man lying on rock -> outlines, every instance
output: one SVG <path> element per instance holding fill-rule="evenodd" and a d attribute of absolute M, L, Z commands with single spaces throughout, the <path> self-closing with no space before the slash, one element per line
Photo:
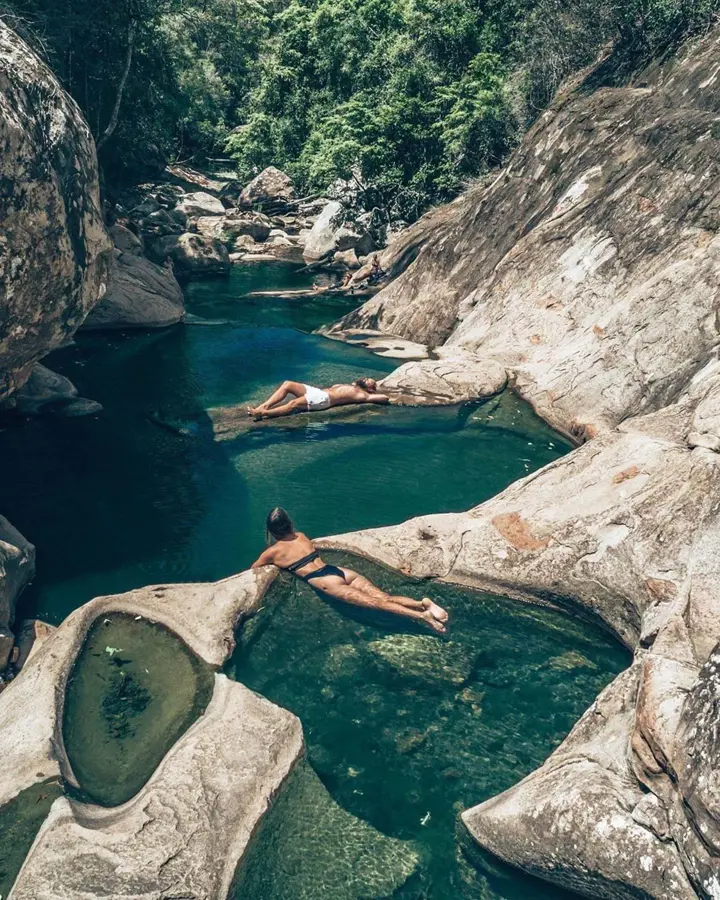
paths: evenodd
<path fill-rule="evenodd" d="M 377 381 L 372 378 L 366 377 L 357 379 L 351 384 L 337 384 L 327 388 L 319 388 L 293 381 L 284 381 L 276 391 L 265 401 L 254 408 L 248 408 L 248 415 L 257 419 L 281 417 L 301 412 L 310 412 L 324 410 L 338 406 L 361 404 L 387 404 L 391 401 L 388 396 L 377 392 Z"/>

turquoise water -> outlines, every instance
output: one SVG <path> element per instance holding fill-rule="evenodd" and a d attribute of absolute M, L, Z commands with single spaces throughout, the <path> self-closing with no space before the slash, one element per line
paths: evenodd
<path fill-rule="evenodd" d="M 74 664 L 67 687 L 63 718 L 63 737 L 66 752 L 84 797 L 106 806 L 114 806 L 129 800 L 146 783 L 167 751 L 205 709 L 212 695 L 214 680 L 213 671 L 189 650 L 179 638 L 167 629 L 142 619 L 114 613 L 95 621 Z"/>
<path fill-rule="evenodd" d="M 289 264 L 234 269 L 230 279 L 190 284 L 187 307 L 201 324 L 149 333 L 85 335 L 46 361 L 106 408 L 97 418 L 30 421 L 0 429 L 0 453 L 13 478 L 0 485 L 0 509 L 38 548 L 38 577 L 22 599 L 21 615 L 36 613 L 54 623 L 91 598 L 153 583 L 219 579 L 247 567 L 263 548 L 266 511 L 283 504 L 311 536 L 399 522 L 414 515 L 467 509 L 567 451 L 570 447 L 509 393 L 480 405 L 444 409 L 372 408 L 344 416 L 323 413 L 241 428 L 230 440 L 215 440 L 209 409 L 257 402 L 285 378 L 322 385 L 370 374 L 381 377 L 397 364 L 308 333 L 345 312 L 354 301 L 320 296 L 302 302 L 242 296 L 251 290 L 305 286 L 315 280 Z M 551 900 L 562 893 L 484 860 L 456 832 L 458 811 L 514 783 L 546 757 L 602 686 L 625 664 L 624 654 L 601 633 L 554 613 L 443 586 L 431 590 L 451 611 L 453 622 L 448 640 L 401 629 L 399 620 L 371 620 L 323 601 L 302 585 L 296 593 L 281 580 L 262 611 L 245 629 L 228 672 L 301 716 L 307 737 L 309 764 L 298 770 L 256 839 L 238 883 L 243 897 L 351 900 L 388 896 L 416 900 Z M 101 679 L 76 678 L 68 698 L 66 728 L 85 790 L 102 802 L 115 803 L 138 788 L 127 775 L 154 769 L 169 732 L 146 716 L 145 694 L 168 693 L 164 676 L 128 657 L 140 682 L 133 696 L 143 708 L 124 735 L 106 733 Z M 86 673 L 111 664 L 103 645 L 81 661 Z M 383 585 L 399 584 L 397 576 L 358 562 Z M 142 659 L 159 653 L 150 638 Z M 402 585 L 417 597 L 417 584 Z"/>
<path fill-rule="evenodd" d="M 271 309 L 234 300 L 238 321 L 219 325 L 178 327 L 157 332 L 77 336 L 76 345 L 51 355 L 47 364 L 74 380 L 83 395 L 99 400 L 106 409 L 100 416 L 80 419 L 34 421 L 0 431 L 0 455 L 11 478 L 0 484 L 0 509 L 38 548 L 38 576 L 23 598 L 21 613 L 36 613 L 54 624 L 93 596 L 123 591 L 151 583 L 219 579 L 247 567 L 263 548 L 265 515 L 272 506 L 285 505 L 308 535 L 320 535 L 397 522 L 422 513 L 461 510 L 498 492 L 510 482 L 566 452 L 568 446 L 510 394 L 479 407 L 437 409 L 375 408 L 341 420 L 321 413 L 254 428 L 229 441 L 214 442 L 207 408 L 256 402 L 286 378 L 323 385 L 368 374 L 382 376 L 397 365 L 358 349 L 297 330 L 302 324 L 313 328 L 320 314 L 313 301 Z M 210 303 L 231 295 L 234 281 L 214 280 L 189 286 L 189 309 L 205 317 Z M 249 274 L 236 270 L 242 289 L 258 285 L 269 268 L 259 266 Z M 188 437 L 159 427 L 153 420 L 190 423 Z M 284 265 L 267 276 L 293 285 L 292 267 Z M 266 317 L 264 326 L 246 320 Z"/>
<path fill-rule="evenodd" d="M 480 857 L 456 831 L 459 812 L 511 786 L 544 761 L 603 687 L 628 664 L 627 654 L 601 631 L 556 612 L 442 584 L 419 584 L 364 561 L 324 554 L 364 572 L 388 591 L 420 597 L 428 592 L 451 612 L 451 630 L 443 640 L 391 617 L 372 616 L 321 598 L 305 585 L 284 576 L 272 589 L 260 614 L 244 627 L 227 672 L 238 680 L 296 714 L 303 722 L 309 762 L 340 809 L 375 829 L 355 836 L 356 824 L 331 810 L 304 773 L 287 787 L 282 810 L 268 818 L 241 873 L 236 900 L 245 897 L 316 900 L 383 896 L 439 900 L 548 900 L 568 895 L 496 864 L 471 865 Z M 392 892 L 374 893 L 378 872 L 371 862 L 374 845 L 388 862 L 384 874 L 393 884 Z"/>

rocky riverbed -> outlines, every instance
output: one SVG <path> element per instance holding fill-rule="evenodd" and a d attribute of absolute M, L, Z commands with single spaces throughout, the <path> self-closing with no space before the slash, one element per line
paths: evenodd
<path fill-rule="evenodd" d="M 682 54 L 622 87 L 603 85 L 600 66 L 564 88 L 501 173 L 396 237 L 381 256 L 391 284 L 330 330 L 339 339 L 363 335 L 386 344 L 396 335 L 424 350 L 388 379 L 399 395 L 462 401 L 492 394 L 507 382 L 547 420 L 582 446 L 465 513 L 447 513 L 326 539 L 326 545 L 356 552 L 418 577 L 451 581 L 565 609 L 601 623 L 634 652 L 632 665 L 606 688 L 544 765 L 513 787 L 462 814 L 476 842 L 525 872 L 591 897 L 716 900 L 720 890 L 717 707 L 720 616 L 717 594 L 720 523 L 720 329 L 718 325 L 718 33 L 715 29 Z M 95 155 L 87 127 L 48 69 L 4 24 L 0 23 L 0 133 L 6 142 L 12 200 L 2 206 L 4 235 L 0 253 L 5 318 L 0 340 L 0 398 L 25 414 L 99 411 L 37 365 L 47 352 L 69 340 L 90 312 L 89 328 L 168 326 L 183 319 L 182 279 L 227 273 L 234 260 L 299 257 L 362 274 L 363 251 L 383 247 L 372 220 L 350 222 L 334 198 L 298 198 L 284 173 L 266 169 L 251 185 L 221 184 L 179 168 L 111 205 L 107 233 L 101 216 Z M 303 749 L 302 730 L 294 717 L 217 674 L 207 711 L 175 743 L 138 795 L 111 813 L 72 796 L 56 799 L 17 877 L 10 898 L 178 895 L 225 897 L 251 834 Z M 125 612 L 162 623 L 212 667 L 228 658 L 237 622 L 258 606 L 269 575 L 244 574 L 218 584 L 158 587 L 88 603 L 39 641 L 20 675 L 0 697 L 0 805 L 16 809 L 59 779 L 79 790 L 61 735 L 66 678 L 91 626 L 100 615 Z M 18 595 L 33 575 L 34 549 L 8 522 L 0 520 L 0 666 L 14 653 L 10 628 Z"/>

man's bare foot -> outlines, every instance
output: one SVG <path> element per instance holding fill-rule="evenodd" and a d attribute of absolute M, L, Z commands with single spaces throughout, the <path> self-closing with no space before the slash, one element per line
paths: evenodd
<path fill-rule="evenodd" d="M 435 631 L 442 634 L 446 633 L 447 630 L 444 624 L 435 617 L 430 610 L 426 610 L 423 614 L 423 618 L 430 627 Z"/>
<path fill-rule="evenodd" d="M 446 623 L 449 617 L 447 611 L 434 602 L 429 598 L 425 597 L 421 601 L 426 610 L 428 610 L 436 620 L 442 623 Z"/>

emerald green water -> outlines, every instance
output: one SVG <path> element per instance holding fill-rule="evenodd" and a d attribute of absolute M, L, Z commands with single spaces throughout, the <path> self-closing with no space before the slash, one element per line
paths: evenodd
<path fill-rule="evenodd" d="M 373 408 L 348 416 L 321 413 L 245 429 L 231 440 L 216 441 L 208 411 L 217 406 L 256 403 L 285 378 L 322 385 L 391 371 L 397 363 L 309 333 L 346 312 L 355 300 L 246 298 L 248 291 L 308 286 L 314 280 L 290 264 L 236 267 L 229 279 L 190 284 L 187 308 L 200 324 L 155 332 L 78 336 L 75 345 L 53 354 L 46 362 L 106 408 L 98 417 L 0 425 L 0 454 L 13 477 L 0 484 L 0 509 L 37 547 L 38 577 L 22 599 L 20 613 L 58 622 L 90 598 L 153 583 L 219 579 L 247 567 L 262 549 L 265 514 L 275 504 L 285 506 L 310 536 L 396 523 L 415 515 L 467 509 L 570 449 L 510 393 L 479 405 L 445 409 Z M 259 833 L 239 879 L 242 897 L 354 900 L 373 897 L 504 900 L 560 898 L 561 893 L 496 866 L 471 866 L 455 834 L 458 811 L 512 784 L 546 757 L 598 691 L 626 662 L 604 635 L 557 614 L 444 587 L 432 590 L 451 610 L 454 625 L 449 640 L 398 630 L 398 620 L 370 620 L 324 602 L 303 586 L 293 595 L 281 581 L 263 612 L 246 627 L 230 669 L 236 678 L 301 715 L 308 741 L 309 764 L 297 772 Z M 110 625 L 98 624 L 78 661 L 68 692 L 64 733 L 72 763 L 87 795 L 110 806 L 132 796 L 204 704 L 204 676 L 176 638 L 146 624 L 110 616 Z M 387 587 L 398 576 L 358 563 Z M 119 671 L 133 676 L 129 691 L 118 682 Z M 134 711 L 129 718 L 118 708 L 125 701 Z"/>
<path fill-rule="evenodd" d="M 212 695 L 214 680 L 212 670 L 190 651 L 179 638 L 165 628 L 142 619 L 119 614 L 98 618 L 92 626 L 73 667 L 66 692 L 63 720 L 63 738 L 68 757 L 83 794 L 93 801 L 110 807 L 130 800 L 147 781 L 167 751 L 205 709 Z"/>
<path fill-rule="evenodd" d="M 304 727 L 309 762 L 339 807 L 377 831 L 355 836 L 355 826 L 336 813 L 334 827 L 328 828 L 327 804 L 305 772 L 287 787 L 281 811 L 267 819 L 240 874 L 236 897 L 266 897 L 274 900 L 379 897 L 443 900 L 548 900 L 569 895 L 496 865 L 480 867 L 470 864 L 456 833 L 459 812 L 509 787 L 544 761 L 603 687 L 628 664 L 626 653 L 603 632 L 556 612 L 446 585 L 416 583 L 362 560 L 326 553 L 326 557 L 361 570 L 388 591 L 419 597 L 428 593 L 451 612 L 451 633 L 443 640 L 394 618 L 369 615 L 323 599 L 302 583 L 282 578 L 269 592 L 263 611 L 244 627 L 227 673 L 300 717 Z M 377 890 L 378 871 L 371 863 L 374 845 L 385 860 L 385 893 Z"/>
<path fill-rule="evenodd" d="M 62 795 L 62 790 L 57 780 L 38 783 L 23 791 L 16 797 L 0 809 L 0 897 L 6 898 L 39 831 L 55 799 Z"/>
<path fill-rule="evenodd" d="M 192 283 L 187 290 L 189 311 L 209 320 L 215 302 L 233 307 L 236 319 L 219 325 L 177 327 L 156 332 L 77 336 L 76 346 L 52 354 L 46 364 L 71 378 L 83 395 L 99 400 L 106 409 L 99 416 L 80 419 L 36 420 L 0 431 L 0 456 L 13 477 L 0 484 L 0 510 L 37 546 L 37 579 L 23 597 L 21 614 L 37 614 L 54 624 L 93 596 L 124 591 L 148 584 L 223 578 L 248 566 L 264 546 L 264 516 L 273 505 L 285 505 L 310 536 L 399 522 L 417 514 L 461 510 L 492 496 L 515 479 L 567 452 L 568 446 L 510 393 L 477 407 L 435 409 L 377 408 L 341 420 L 323 412 L 249 430 L 231 441 L 214 441 L 207 408 L 256 402 L 286 378 L 323 385 L 368 374 L 379 377 L 395 368 L 396 362 L 297 329 L 333 319 L 323 300 L 246 302 L 238 293 L 262 287 L 269 278 L 285 287 L 297 286 L 296 267 L 255 265 L 248 270 L 236 266 L 231 279 Z M 153 419 L 187 424 L 187 436 L 158 427 Z"/>

